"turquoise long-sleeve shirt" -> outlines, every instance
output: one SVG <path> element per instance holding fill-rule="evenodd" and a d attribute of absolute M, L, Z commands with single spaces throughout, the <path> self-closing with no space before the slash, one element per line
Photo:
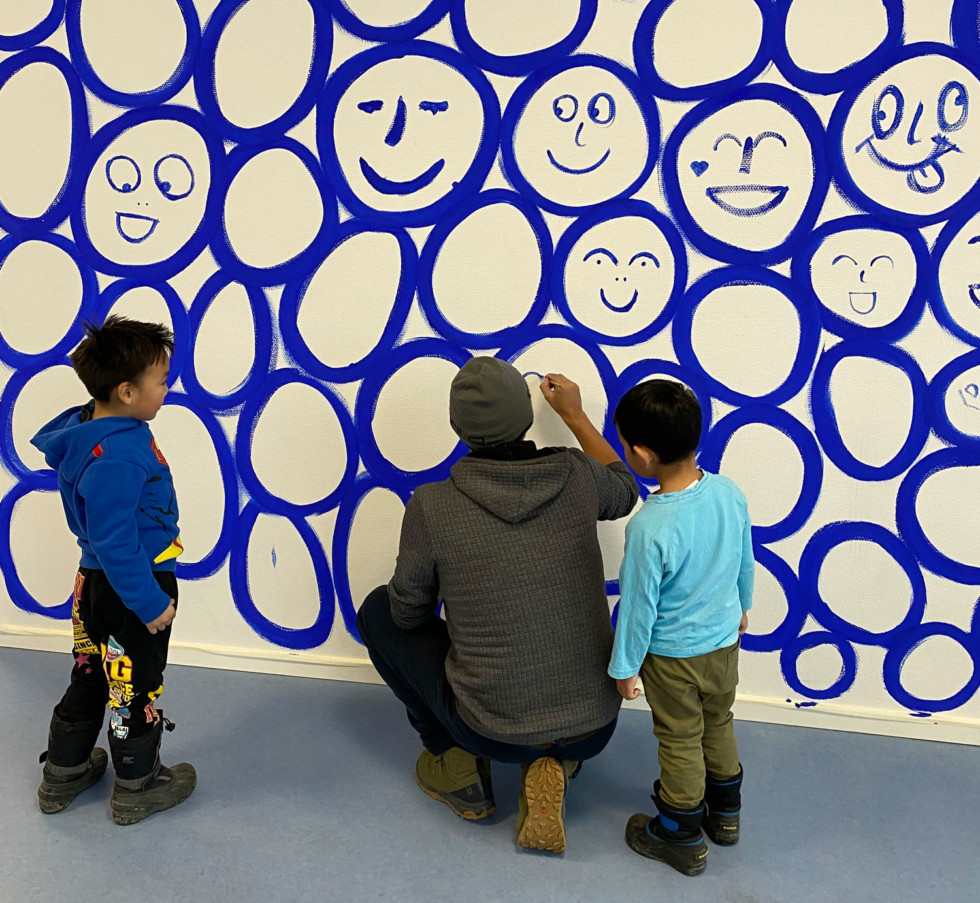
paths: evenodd
<path fill-rule="evenodd" d="M 619 680 L 636 676 L 647 653 L 677 658 L 693 657 L 732 645 L 737 639 L 741 615 L 751 607 L 754 569 L 750 521 L 745 496 L 729 478 L 706 472 L 696 484 L 678 492 L 650 495 L 627 525 L 624 556 L 620 570 L 620 604 L 613 651 L 608 673 Z"/>

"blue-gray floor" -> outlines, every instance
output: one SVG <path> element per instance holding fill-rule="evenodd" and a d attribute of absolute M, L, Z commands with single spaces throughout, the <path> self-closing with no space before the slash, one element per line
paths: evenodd
<path fill-rule="evenodd" d="M 647 713 L 627 710 L 606 753 L 588 764 L 570 789 L 567 819 L 568 851 L 563 857 L 517 850 L 513 838 L 518 772 L 516 766 L 494 766 L 497 814 L 483 823 L 464 822 L 417 790 L 412 774 L 419 745 L 394 698 L 382 687 L 170 666 L 163 707 L 179 728 L 165 737 L 165 761 L 191 760 L 199 772 L 199 788 L 183 806 L 131 827 L 114 827 L 108 813 L 109 776 L 59 815 L 41 816 L 35 794 L 49 711 L 65 687 L 70 656 L 0 648 L 0 901 L 235 901 L 517 901 L 702 900 L 795 903 L 844 900 L 976 903 L 980 898 L 980 841 L 976 816 L 980 778 L 980 749 L 750 723 L 737 725 L 746 776 L 741 843 L 732 849 L 711 848 L 706 873 L 692 879 L 631 853 L 622 840 L 625 819 L 636 810 L 650 811 L 649 786 L 655 776 L 655 747 Z"/>

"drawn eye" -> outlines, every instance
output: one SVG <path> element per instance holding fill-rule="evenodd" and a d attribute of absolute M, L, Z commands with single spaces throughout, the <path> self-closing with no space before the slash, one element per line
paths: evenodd
<path fill-rule="evenodd" d="M 638 262 L 641 267 L 645 267 L 651 262 L 656 268 L 660 268 L 660 262 L 656 256 L 649 252 L 642 251 L 635 254 L 630 260 L 628 265 L 632 265 L 634 262 Z"/>
<path fill-rule="evenodd" d="M 618 267 L 618 260 L 612 252 L 602 247 L 597 247 L 588 252 L 583 258 L 583 262 L 588 260 L 594 258 L 596 265 L 602 265 L 604 257 Z"/>
<path fill-rule="evenodd" d="M 938 123 L 941 130 L 948 132 L 957 130 L 964 125 L 968 117 L 969 100 L 966 88 L 961 82 L 951 81 L 945 85 L 939 96 L 937 114 Z"/>
<path fill-rule="evenodd" d="M 857 266 L 857 262 L 853 258 L 848 255 L 842 254 L 834 258 L 831 265 L 835 265 L 840 262 L 844 260 L 850 261 L 853 265 Z"/>
<path fill-rule="evenodd" d="M 373 113 L 383 109 L 383 101 L 379 100 L 370 100 L 368 101 L 364 101 L 358 104 L 358 109 L 359 109 L 367 113 Z"/>
<path fill-rule="evenodd" d="M 442 101 L 438 102 L 430 101 L 423 101 L 419 103 L 419 109 L 423 111 L 429 112 L 434 115 L 438 113 L 447 111 L 449 106 L 448 101 Z"/>
<path fill-rule="evenodd" d="M 904 97 L 898 88 L 893 85 L 888 85 L 883 90 L 874 103 L 872 113 L 872 125 L 875 136 L 880 140 L 886 139 L 895 131 L 901 121 L 904 109 Z"/>
<path fill-rule="evenodd" d="M 553 101 L 553 109 L 555 114 L 558 119 L 564 122 L 568 122 L 575 118 L 578 111 L 578 101 L 574 96 L 566 94 L 560 96 Z"/>
<path fill-rule="evenodd" d="M 870 261 L 870 266 L 873 267 L 877 262 L 882 261 L 888 261 L 894 269 L 894 261 L 890 256 L 886 255 L 878 255 Z"/>
<path fill-rule="evenodd" d="M 611 95 L 604 93 L 600 93 L 593 97 L 589 104 L 588 113 L 591 120 L 598 125 L 605 125 L 609 124 L 614 120 L 616 111 L 615 102 Z"/>
<path fill-rule="evenodd" d="M 117 191 L 123 193 L 130 193 L 136 190 L 141 182 L 141 174 L 138 166 L 129 156 L 117 155 L 109 160 L 106 165 L 106 177 L 112 187 Z"/>
<path fill-rule="evenodd" d="M 195 183 L 193 172 L 189 164 L 185 158 L 177 154 L 171 154 L 161 158 L 154 166 L 154 180 L 161 193 L 169 200 L 177 200 L 187 197 L 193 190 Z"/>

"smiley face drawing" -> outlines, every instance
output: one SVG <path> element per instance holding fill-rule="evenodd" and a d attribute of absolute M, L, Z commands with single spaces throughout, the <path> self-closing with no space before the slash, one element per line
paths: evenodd
<path fill-rule="evenodd" d="M 965 215 L 951 220 L 943 229 L 936 243 L 933 253 L 937 275 L 938 293 L 932 300 L 934 313 L 945 328 L 972 345 L 980 345 L 980 212 L 971 216 Z"/>
<path fill-rule="evenodd" d="M 635 74 L 604 57 L 577 55 L 541 70 L 528 78 L 515 92 L 506 109 L 502 125 L 501 146 L 505 175 L 519 192 L 548 211 L 568 215 L 630 193 L 646 181 L 654 164 L 659 142 L 659 118 L 652 99 L 643 90 Z"/>
<path fill-rule="evenodd" d="M 134 111 L 105 126 L 92 141 L 96 144 L 80 207 L 73 216 L 72 227 L 80 248 L 103 271 L 120 274 L 139 273 L 142 278 L 165 278 L 188 264 L 202 249 L 214 224 L 214 200 L 217 193 L 212 158 L 219 160 L 218 181 L 222 181 L 224 156 L 220 144 L 202 132 L 203 118 L 191 109 L 173 107 Z"/>
<path fill-rule="evenodd" d="M 669 220 L 644 201 L 628 200 L 605 205 L 595 213 L 583 217 L 571 226 L 560 240 L 554 266 L 552 295 L 563 314 L 595 340 L 605 343 L 624 344 L 642 341 L 660 330 L 668 321 L 674 301 L 684 289 L 687 270 L 683 241 Z"/>
<path fill-rule="evenodd" d="M 778 86 L 756 85 L 722 99 L 706 101 L 687 113 L 671 136 L 664 151 L 664 186 L 671 208 L 691 242 L 700 250 L 720 260 L 731 262 L 772 263 L 790 256 L 793 247 L 812 226 L 829 183 L 820 147 L 823 130 L 814 110 L 799 95 Z"/>
<path fill-rule="evenodd" d="M 980 113 L 971 107 L 980 100 L 980 80 L 967 61 L 951 48 L 928 44 L 908 46 L 899 61 L 861 90 L 843 95 L 835 108 L 830 125 L 841 188 L 855 201 L 873 212 L 914 217 L 920 225 L 941 220 L 977 188 L 980 169 Z"/>
<path fill-rule="evenodd" d="M 463 197 L 478 190 L 492 165 L 499 119 L 498 100 L 485 76 L 456 51 L 427 42 L 415 41 L 369 49 L 347 61 L 331 76 L 317 109 L 318 142 L 321 159 L 345 206 L 364 220 L 409 226 L 431 224 Z"/>

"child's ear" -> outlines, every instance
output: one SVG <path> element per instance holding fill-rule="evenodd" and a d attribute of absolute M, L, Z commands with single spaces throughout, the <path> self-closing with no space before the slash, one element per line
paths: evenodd
<path fill-rule="evenodd" d="M 134 399 L 134 388 L 132 383 L 128 382 L 123 382 L 116 387 L 114 392 L 118 401 L 124 405 L 128 405 L 132 403 Z"/>
<path fill-rule="evenodd" d="M 655 452 L 643 445 L 631 446 L 633 454 L 643 462 L 645 469 L 660 462 Z"/>

